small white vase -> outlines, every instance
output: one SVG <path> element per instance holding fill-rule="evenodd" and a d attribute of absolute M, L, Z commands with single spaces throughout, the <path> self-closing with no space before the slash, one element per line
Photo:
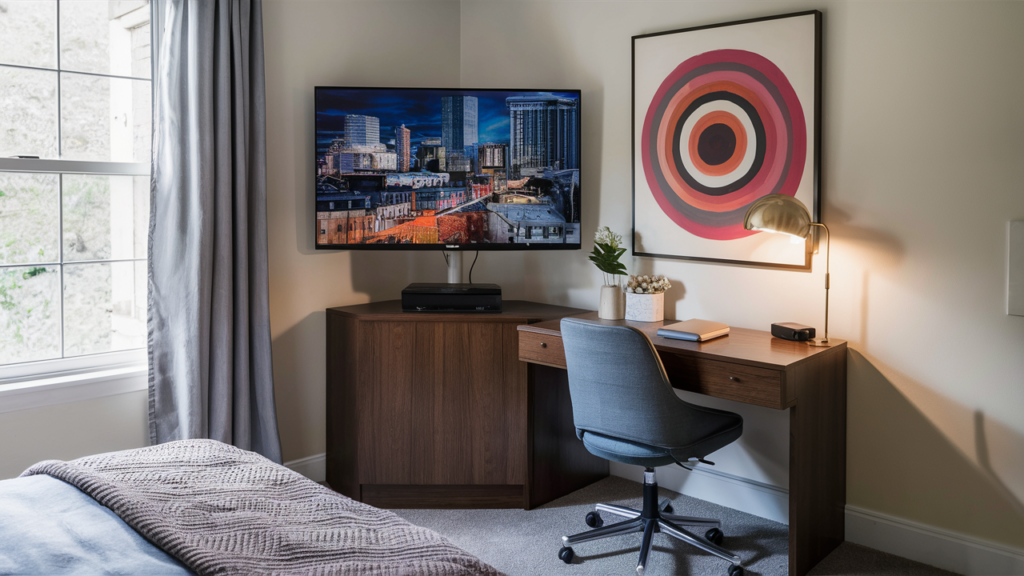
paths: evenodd
<path fill-rule="evenodd" d="M 650 294 L 642 294 L 626 293 L 626 312 L 625 319 L 634 321 L 653 322 L 664 321 L 664 293 Z"/>
<path fill-rule="evenodd" d="M 625 302 L 624 293 L 621 287 L 612 285 L 602 285 L 600 293 L 600 301 L 598 313 L 600 319 L 615 320 L 620 320 L 624 318 L 625 314 Z"/>

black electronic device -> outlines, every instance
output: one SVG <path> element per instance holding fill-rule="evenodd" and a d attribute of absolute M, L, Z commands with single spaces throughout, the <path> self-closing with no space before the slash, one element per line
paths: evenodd
<path fill-rule="evenodd" d="M 771 332 L 773 336 L 783 339 L 794 341 L 807 341 L 813 339 L 816 334 L 815 328 L 796 323 L 773 323 L 771 326 Z"/>
<path fill-rule="evenodd" d="M 502 309 L 501 287 L 495 284 L 453 284 L 413 283 L 402 290 L 402 312 L 488 313 L 499 313 Z"/>

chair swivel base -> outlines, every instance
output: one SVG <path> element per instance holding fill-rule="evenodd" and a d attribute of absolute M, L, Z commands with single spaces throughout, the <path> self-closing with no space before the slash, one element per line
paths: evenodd
<path fill-rule="evenodd" d="M 596 511 L 587 514 L 586 521 L 593 530 L 562 538 L 563 546 L 559 552 L 559 558 L 570 564 L 575 555 L 571 545 L 626 534 L 639 532 L 643 533 L 637 570 L 638 576 L 643 575 L 655 532 L 663 532 L 731 563 L 727 576 L 743 576 L 742 561 L 740 557 L 720 547 L 723 538 L 719 520 L 689 517 L 673 514 L 668 499 L 664 499 L 659 505 L 654 469 L 647 469 L 644 474 L 644 488 L 643 511 L 607 504 L 596 504 Z M 607 513 L 627 518 L 623 521 L 605 526 L 599 512 Z M 703 539 L 680 526 L 698 527 L 707 530 Z"/>

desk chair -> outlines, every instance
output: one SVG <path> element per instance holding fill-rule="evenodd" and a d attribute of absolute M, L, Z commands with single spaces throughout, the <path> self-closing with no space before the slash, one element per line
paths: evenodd
<path fill-rule="evenodd" d="M 561 325 L 575 429 L 588 451 L 602 458 L 627 464 L 644 466 L 643 510 L 599 503 L 595 511 L 587 514 L 585 521 L 593 530 L 565 537 L 558 557 L 569 564 L 575 556 L 571 545 L 629 533 L 643 532 L 637 572 L 642 575 L 651 547 L 653 534 L 660 531 L 730 562 L 728 576 L 741 576 L 743 571 L 741 558 L 720 547 L 723 536 L 719 520 L 674 515 L 667 499 L 659 505 L 654 467 L 675 463 L 688 468 L 708 455 L 738 439 L 742 432 L 742 418 L 737 414 L 690 404 L 676 396 L 651 340 L 641 331 L 623 325 L 607 325 L 564 317 Z M 600 512 L 628 518 L 624 521 L 604 526 Z M 702 539 L 681 526 L 707 529 Z"/>

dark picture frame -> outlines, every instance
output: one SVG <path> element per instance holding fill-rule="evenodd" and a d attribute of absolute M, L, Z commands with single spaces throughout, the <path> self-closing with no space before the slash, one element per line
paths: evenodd
<path fill-rule="evenodd" d="M 743 230 L 742 222 L 747 206 L 771 192 L 793 195 L 804 203 L 816 223 L 820 221 L 822 98 L 822 12 L 814 10 L 632 36 L 632 153 L 633 255 L 708 263 L 810 271 L 813 240 L 798 248 L 785 236 Z"/>

